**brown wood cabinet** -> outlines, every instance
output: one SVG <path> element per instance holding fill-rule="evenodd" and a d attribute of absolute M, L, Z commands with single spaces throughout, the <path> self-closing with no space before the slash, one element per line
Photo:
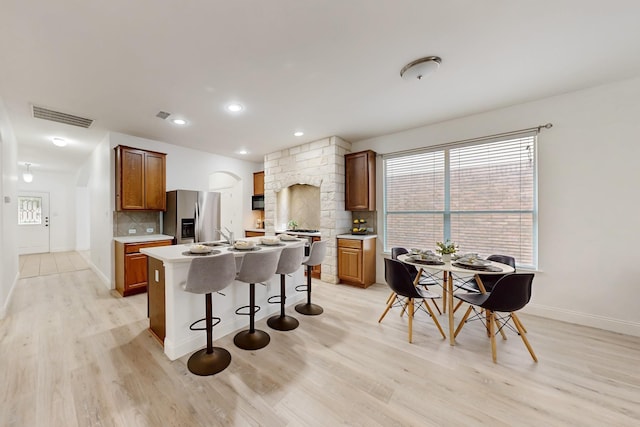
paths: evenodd
<path fill-rule="evenodd" d="M 147 256 L 139 252 L 140 248 L 162 246 L 167 246 L 172 244 L 172 240 L 161 240 L 157 241 L 130 243 L 115 242 L 115 272 L 116 290 L 123 296 L 133 295 L 139 293 L 146 292 L 147 288 Z"/>
<path fill-rule="evenodd" d="M 245 237 L 260 237 L 265 236 L 265 232 L 259 232 L 247 230 L 245 230 Z"/>
<path fill-rule="evenodd" d="M 363 239 L 365 240 L 345 239 L 338 239 L 338 275 L 340 282 L 366 288 L 375 282 L 376 273 L 375 254 L 376 238 Z"/>
<path fill-rule="evenodd" d="M 117 145 L 115 149 L 116 179 L 116 210 L 166 210 L 166 154 Z"/>
<path fill-rule="evenodd" d="M 163 344 L 166 333 L 165 293 L 165 273 L 162 261 L 148 256 L 148 271 L 149 277 L 148 284 L 148 306 L 149 328 L 153 335 Z"/>
<path fill-rule="evenodd" d="M 375 211 L 376 207 L 376 152 L 369 150 L 353 153 L 345 155 L 345 210 L 352 211 Z"/>
<path fill-rule="evenodd" d="M 255 172 L 253 175 L 253 179 L 254 195 L 263 195 L 264 193 L 264 171 L 259 171 L 261 172 Z"/>

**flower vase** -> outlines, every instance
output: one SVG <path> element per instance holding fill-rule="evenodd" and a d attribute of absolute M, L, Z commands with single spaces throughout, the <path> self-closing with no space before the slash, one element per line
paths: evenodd
<path fill-rule="evenodd" d="M 442 261 L 446 263 L 450 263 L 451 261 L 451 254 L 442 254 Z"/>

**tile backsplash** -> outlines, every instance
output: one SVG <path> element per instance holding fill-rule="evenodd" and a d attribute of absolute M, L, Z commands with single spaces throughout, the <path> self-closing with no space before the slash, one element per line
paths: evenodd
<path fill-rule="evenodd" d="M 125 212 L 119 211 L 114 211 L 113 220 L 114 237 L 141 235 L 160 234 L 160 212 L 144 211 L 137 212 L 135 211 L 129 211 Z M 135 233 L 130 233 L 130 230 L 135 230 Z M 151 229 L 154 231 L 146 231 Z"/>

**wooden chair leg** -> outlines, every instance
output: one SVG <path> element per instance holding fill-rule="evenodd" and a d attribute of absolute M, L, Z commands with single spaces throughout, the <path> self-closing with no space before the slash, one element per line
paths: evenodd
<path fill-rule="evenodd" d="M 488 327 L 490 335 L 492 354 L 492 359 L 494 363 L 497 363 L 497 352 L 495 336 L 494 330 L 495 326 L 495 319 L 494 314 L 491 310 L 486 310 L 489 324 Z"/>
<path fill-rule="evenodd" d="M 389 299 L 386 307 L 384 311 L 380 317 L 378 321 L 379 324 L 383 319 L 393 304 L 394 303 L 394 299 L 391 299 L 390 301 Z"/>
<path fill-rule="evenodd" d="M 458 309 L 463 303 L 463 302 L 461 299 L 456 305 L 453 310 L 454 312 L 455 313 Z"/>
<path fill-rule="evenodd" d="M 409 298 L 408 301 L 409 310 L 408 315 L 408 337 L 409 343 L 412 343 L 412 325 L 414 313 L 414 302 L 413 298 Z"/>
<path fill-rule="evenodd" d="M 526 337 L 526 334 L 521 322 L 520 322 L 519 318 L 514 314 L 516 313 L 511 313 L 512 318 L 514 319 L 514 323 L 520 335 L 520 336 L 528 350 L 531 356 L 535 362 L 539 362 L 531 346 Z"/>
<path fill-rule="evenodd" d="M 513 320 L 514 318 L 514 323 L 517 322 L 519 323 L 521 328 L 524 332 L 525 333 L 527 333 L 527 331 L 523 324 L 522 324 L 517 316 L 514 317 L 513 313 L 512 315 Z"/>
<path fill-rule="evenodd" d="M 444 340 L 446 336 L 439 322 L 435 316 L 427 300 L 425 298 L 424 302 L 427 309 L 432 319 L 436 325 L 441 334 Z"/>
<path fill-rule="evenodd" d="M 433 303 L 439 315 L 442 315 L 442 311 L 441 310 L 437 304 L 435 300 L 432 300 Z"/>
<path fill-rule="evenodd" d="M 454 333 L 454 338 L 457 337 L 458 333 L 459 333 L 466 322 L 473 308 L 471 307 L 473 306 L 469 306 L 463 317 L 460 322 Z"/>
<path fill-rule="evenodd" d="M 387 304 L 391 301 L 395 299 L 394 298 L 398 295 L 396 293 L 392 291 L 389 296 L 388 299 L 387 299 L 385 304 Z"/>

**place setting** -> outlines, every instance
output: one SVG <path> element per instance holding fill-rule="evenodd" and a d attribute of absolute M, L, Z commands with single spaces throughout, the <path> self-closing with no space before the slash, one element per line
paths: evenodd
<path fill-rule="evenodd" d="M 260 242 L 258 246 L 267 247 L 272 247 L 285 246 L 285 243 L 282 243 L 282 242 L 278 237 L 274 236 L 266 236 L 268 237 L 264 237 L 260 238 Z"/>
<path fill-rule="evenodd" d="M 465 269 L 477 271 L 492 272 L 501 272 L 504 270 L 498 266 L 492 265 L 491 261 L 486 260 L 479 257 L 478 254 L 470 253 L 455 257 L 454 261 L 452 264 L 453 266 Z"/>
<path fill-rule="evenodd" d="M 183 256 L 205 256 L 218 254 L 221 252 L 213 248 L 213 247 L 202 244 L 194 244 L 190 246 L 188 251 L 181 252 Z"/>
<path fill-rule="evenodd" d="M 228 248 L 228 251 L 235 252 L 246 252 L 257 251 L 263 248 L 257 246 L 256 242 L 252 241 L 244 240 L 236 240 L 233 246 Z"/>

